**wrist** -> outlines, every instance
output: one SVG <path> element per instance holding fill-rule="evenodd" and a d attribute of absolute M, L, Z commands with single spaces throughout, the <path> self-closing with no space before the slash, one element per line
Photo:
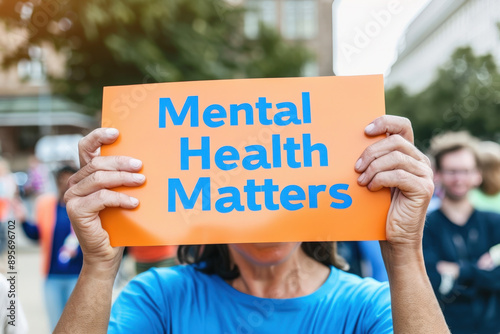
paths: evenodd
<path fill-rule="evenodd" d="M 405 271 L 411 268 L 423 269 L 425 272 L 425 267 L 422 248 L 422 244 L 413 244 L 409 245 L 403 244 L 392 244 L 386 241 L 381 241 L 380 244 L 382 254 L 386 268 L 388 272 L 400 270 Z"/>
<path fill-rule="evenodd" d="M 117 274 L 118 270 L 114 268 L 104 268 L 90 264 L 83 263 L 80 274 L 80 278 L 86 280 L 94 280 L 113 285 Z"/>
<path fill-rule="evenodd" d="M 118 272 L 123 254 L 123 246 L 120 251 L 109 259 L 104 259 L 100 258 L 94 259 L 84 254 L 83 259 L 83 263 L 81 272 L 81 276 L 84 275 L 87 277 L 91 277 L 98 280 L 105 281 L 110 281 L 114 282 Z"/>

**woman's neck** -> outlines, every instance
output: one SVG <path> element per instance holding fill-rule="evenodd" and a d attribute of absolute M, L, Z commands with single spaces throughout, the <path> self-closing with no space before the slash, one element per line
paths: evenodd
<path fill-rule="evenodd" d="M 326 280 L 330 273 L 330 268 L 316 261 L 305 254 L 300 247 L 292 256 L 281 263 L 274 265 L 257 265 L 249 262 L 236 252 L 232 254 L 233 259 L 240 271 L 240 276 L 228 283 L 234 288 L 241 292 L 263 298 L 277 298 L 279 299 L 299 297 L 311 294 L 319 288 Z"/>

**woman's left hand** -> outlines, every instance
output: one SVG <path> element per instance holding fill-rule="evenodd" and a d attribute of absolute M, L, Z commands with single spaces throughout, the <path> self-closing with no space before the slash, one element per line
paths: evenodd
<path fill-rule="evenodd" d="M 356 164 L 355 169 L 361 174 L 358 179 L 358 183 L 372 191 L 376 191 L 386 187 L 391 188 L 392 199 L 387 219 L 386 227 L 387 241 L 391 246 L 404 247 L 421 247 L 426 211 L 434 190 L 433 175 L 429 159 L 413 145 L 413 131 L 409 120 L 401 117 L 385 115 L 376 119 L 364 129 L 367 136 L 373 136 L 386 135 L 386 137 L 367 147 Z"/>

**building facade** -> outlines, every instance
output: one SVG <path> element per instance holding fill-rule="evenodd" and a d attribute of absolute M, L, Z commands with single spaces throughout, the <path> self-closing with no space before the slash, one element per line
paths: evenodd
<path fill-rule="evenodd" d="M 0 71 L 0 154 L 12 160 L 16 166 L 16 158 L 25 157 L 32 153 L 34 145 L 42 136 L 73 133 L 84 134 L 99 124 L 98 120 L 86 115 L 85 108 L 60 97 L 52 95 L 46 78 L 48 74 L 60 76 L 64 73 L 64 59 L 51 48 L 42 46 L 30 48 L 30 59 L 22 60 L 16 66 Z M 245 14 L 243 26 L 246 35 L 251 38 L 257 36 L 261 22 L 277 29 L 284 38 L 291 43 L 300 42 L 313 51 L 316 56 L 315 60 L 307 64 L 303 70 L 303 76 L 332 75 L 332 0 L 226 0 L 236 5 L 244 5 L 249 9 Z M 22 43 L 25 39 L 22 31 L 5 32 L 0 25 L 0 50 L 14 49 L 16 45 Z"/>
<path fill-rule="evenodd" d="M 34 46 L 29 49 L 30 59 L 22 59 L 14 66 L 0 70 L 0 156 L 8 159 L 14 170 L 26 168 L 29 156 L 33 154 L 35 145 L 41 137 L 50 135 L 69 134 L 84 134 L 98 125 L 98 120 L 93 117 L 88 116 L 88 110 L 84 107 L 66 99 L 52 94 L 46 77 L 48 73 L 61 76 L 64 71 L 63 60 L 52 48 L 45 46 L 40 47 Z M 6 31 L 0 26 L 0 55 L 0 59 L 13 48 L 24 41 L 23 31 Z"/>
<path fill-rule="evenodd" d="M 332 4 L 333 0 L 244 0 L 243 3 L 249 10 L 245 15 L 244 30 L 246 35 L 251 38 L 257 36 L 260 22 L 272 27 L 276 28 L 285 39 L 291 42 L 298 41 L 302 42 L 316 54 L 316 60 L 306 65 L 303 71 L 304 76 L 333 75 L 332 64 Z"/>
<path fill-rule="evenodd" d="M 402 85 L 411 93 L 416 93 L 426 88 L 435 78 L 438 68 L 443 66 L 457 48 L 464 46 L 471 46 L 475 53 L 479 55 L 491 53 L 500 66 L 500 35 L 498 25 L 500 21 L 500 1 L 496 0 L 432 0 L 428 5 L 415 19 L 409 26 L 401 42 L 399 55 L 397 61 L 392 65 L 390 74 L 386 79 L 386 86 L 390 88 L 397 85 Z"/>

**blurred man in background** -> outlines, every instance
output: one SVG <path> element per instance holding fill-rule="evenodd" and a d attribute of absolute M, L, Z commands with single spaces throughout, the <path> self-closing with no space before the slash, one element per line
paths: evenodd
<path fill-rule="evenodd" d="M 468 198 L 469 191 L 481 184 L 481 175 L 478 164 L 478 158 L 474 145 L 476 140 L 465 132 L 449 133 L 434 138 L 431 143 L 431 152 L 435 159 L 436 179 L 441 185 L 444 195 L 440 208 L 428 215 L 423 241 L 426 266 L 428 274 L 452 333 L 500 333 L 500 268 L 491 255 L 492 248 L 500 242 L 500 214 L 478 211 L 473 207 Z"/>

